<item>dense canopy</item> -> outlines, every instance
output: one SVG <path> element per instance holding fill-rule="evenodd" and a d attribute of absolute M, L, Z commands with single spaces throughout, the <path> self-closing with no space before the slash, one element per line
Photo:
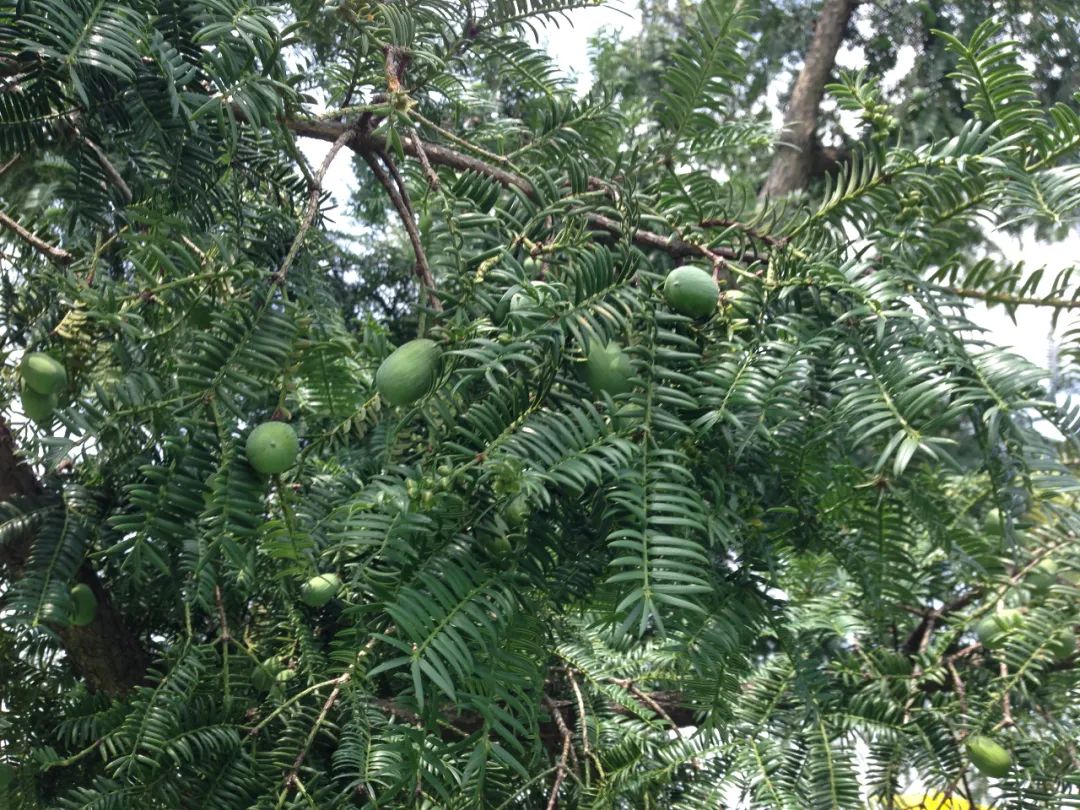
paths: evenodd
<path fill-rule="evenodd" d="M 1035 229 L 1047 239 L 1075 229 L 1080 200 L 1080 103 L 1031 73 L 1029 54 L 1052 47 L 1045 19 L 1036 44 L 1013 42 L 994 21 L 925 35 L 940 60 L 942 131 L 912 128 L 876 71 L 835 71 L 834 52 L 849 32 L 853 3 L 799 4 L 820 13 L 788 111 L 817 110 L 822 91 L 863 128 L 834 163 L 811 175 L 768 171 L 786 153 L 760 104 L 763 37 L 791 25 L 738 0 L 681 4 L 691 21 L 677 36 L 649 40 L 660 51 L 639 94 L 610 82 L 618 49 L 604 48 L 595 89 L 580 97 L 535 42 L 592 0 L 9 0 L 0 5 L 0 676 L 0 807 L 132 810 L 278 808 L 862 808 L 925 789 L 940 806 L 1067 807 L 1080 802 L 1078 447 L 1080 412 L 1068 397 L 1080 335 L 1065 329 L 1053 374 L 996 345 L 972 322 L 972 305 L 1037 306 L 1055 324 L 1080 305 L 1073 272 L 1008 265 L 986 242 L 998 227 Z M 670 270 L 696 267 L 694 303 L 680 315 L 664 295 Z M 333 210 L 326 187 L 352 161 L 358 178 L 347 211 Z M 280 447 L 248 446 L 252 429 L 268 424 Z M 22 372 L 30 352 L 41 352 L 46 373 Z M 424 342 L 384 368 L 395 347 Z"/>

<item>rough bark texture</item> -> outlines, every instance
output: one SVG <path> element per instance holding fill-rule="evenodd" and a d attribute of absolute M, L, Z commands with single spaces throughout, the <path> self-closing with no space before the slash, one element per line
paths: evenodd
<path fill-rule="evenodd" d="M 85 680 L 90 689 L 111 696 L 121 694 L 143 680 L 150 658 L 115 608 L 92 567 L 84 563 L 76 578 L 90 587 L 97 599 L 97 611 L 93 622 L 83 627 L 48 625 L 59 637 L 74 671 Z M 41 496 L 43 491 L 31 468 L 19 458 L 10 430 L 0 419 L 0 502 Z M 27 532 L 0 546 L 0 565 L 4 570 L 0 573 L 10 582 L 18 579 L 26 563 L 33 537 Z"/>
<path fill-rule="evenodd" d="M 785 114 L 784 127 L 772 161 L 767 179 L 761 191 L 761 199 L 776 198 L 806 187 L 815 170 L 815 164 L 818 160 L 815 137 L 819 110 L 826 83 L 834 65 L 836 56 L 858 0 L 825 0 L 815 26 L 813 37 L 806 54 L 803 67 L 795 83 Z"/>

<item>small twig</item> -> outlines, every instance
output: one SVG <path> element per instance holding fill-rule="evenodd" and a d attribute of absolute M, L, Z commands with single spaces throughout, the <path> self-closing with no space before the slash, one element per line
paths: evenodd
<path fill-rule="evenodd" d="M 181 240 L 183 244 L 199 256 L 200 260 L 200 266 L 205 266 L 209 256 L 202 250 L 186 235 L 182 235 Z"/>
<path fill-rule="evenodd" d="M 318 210 L 318 204 L 322 189 L 322 182 L 333 160 L 342 147 L 352 139 L 356 134 L 354 129 L 348 128 L 343 131 L 333 143 L 319 168 L 311 185 L 308 203 L 298 231 L 281 266 L 277 272 L 277 281 L 283 282 L 289 269 L 295 258 L 307 233 L 311 227 Z"/>
<path fill-rule="evenodd" d="M 64 267 L 74 261 L 74 256 L 64 249 L 50 245 L 32 233 L 6 214 L 0 211 L 0 225 L 9 230 L 51 261 Z"/>
<path fill-rule="evenodd" d="M 581 691 L 572 671 L 567 670 L 567 677 L 575 696 L 580 723 L 583 749 L 585 755 L 591 758 L 587 720 L 584 699 Z"/>
<path fill-rule="evenodd" d="M 662 706 L 649 695 L 639 688 L 629 679 L 612 679 L 612 682 L 621 687 L 628 690 L 636 698 L 644 703 L 666 722 L 670 725 L 681 741 L 685 739 L 681 729 Z"/>
<path fill-rule="evenodd" d="M 224 607 L 222 593 L 219 585 L 215 585 L 215 600 L 219 616 L 219 620 L 221 625 L 221 631 L 220 640 L 224 642 L 230 641 L 232 637 L 230 633 Z"/>
<path fill-rule="evenodd" d="M 699 226 L 703 228 L 720 228 L 737 230 L 772 247 L 782 247 L 788 243 L 788 238 L 773 236 L 736 220 L 721 218 L 712 218 L 699 221 Z"/>
<path fill-rule="evenodd" d="M 966 691 L 964 684 L 954 664 L 951 660 L 946 659 L 945 663 L 948 670 L 953 681 L 959 704 L 961 709 L 961 713 L 966 717 L 967 716 Z"/>
<path fill-rule="evenodd" d="M 118 171 L 101 148 L 91 139 L 80 133 L 78 137 L 94 154 L 99 164 L 110 180 L 118 189 L 126 202 L 130 203 L 134 197 L 131 190 Z"/>
<path fill-rule="evenodd" d="M 283 783 L 283 790 L 287 790 L 295 781 L 300 768 L 320 728 L 324 722 L 330 710 L 337 700 L 341 691 L 341 685 L 348 681 L 349 677 L 347 673 L 336 680 L 338 684 L 334 688 L 325 702 L 300 751 L 297 755 L 290 770 Z"/>
<path fill-rule="evenodd" d="M 928 288 L 941 292 L 950 293 L 959 297 L 976 299 L 989 303 L 996 303 L 1011 306 L 1019 306 L 1024 305 L 1046 307 L 1057 309 L 1069 309 L 1080 308 L 1080 298 L 1071 298 L 1023 296 L 1000 292 L 986 291 L 968 288 L 959 288 L 935 284 L 928 284 Z"/>
<path fill-rule="evenodd" d="M 1002 711 L 1003 715 L 1000 727 L 1010 727 L 1014 725 L 1014 721 L 1012 716 L 1010 691 L 1007 685 L 1009 674 L 1007 663 L 1004 660 L 999 663 L 999 674 L 1003 682 L 1006 682 L 1006 687 L 1002 692 Z"/>
<path fill-rule="evenodd" d="M 567 772 L 567 762 L 571 749 L 572 738 L 559 709 L 549 697 L 545 696 L 544 702 L 552 713 L 561 734 L 563 743 L 549 800 L 547 804 L 547 810 L 553 810 L 557 807 L 559 790 Z"/>
<path fill-rule="evenodd" d="M 360 151 L 363 157 L 377 180 L 387 192 L 406 230 L 413 248 L 416 261 L 415 272 L 426 292 L 429 304 L 434 311 L 442 312 L 442 305 L 436 294 L 434 281 L 423 246 L 420 234 L 410 207 L 403 197 L 397 185 L 380 163 L 376 156 L 366 151 Z M 386 154 L 377 152 L 389 167 L 393 165 Z"/>
<path fill-rule="evenodd" d="M 433 168 L 430 162 L 421 140 L 417 137 L 416 141 L 417 145 L 417 156 L 421 164 L 422 169 L 427 180 L 430 188 L 436 191 L 441 190 L 441 185 L 437 174 Z"/>

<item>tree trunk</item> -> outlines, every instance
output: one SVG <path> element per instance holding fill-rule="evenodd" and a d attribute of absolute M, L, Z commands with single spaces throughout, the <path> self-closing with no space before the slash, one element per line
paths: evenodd
<path fill-rule="evenodd" d="M 846 29 L 859 0 L 824 0 L 804 62 L 803 67 L 794 85 L 786 111 L 780 141 L 777 145 L 767 178 L 761 192 L 761 199 L 777 198 L 806 187 L 814 171 L 816 146 L 815 135 L 820 105 L 824 92 L 824 87 L 834 66 L 836 55 L 843 40 Z"/>
<path fill-rule="evenodd" d="M 97 598 L 97 610 L 94 620 L 86 626 L 49 625 L 59 638 L 74 671 L 85 680 L 91 690 L 110 696 L 121 694 L 142 681 L 149 663 L 149 656 L 115 608 L 92 567 L 84 562 L 77 575 L 77 580 L 89 586 Z M 43 491 L 31 468 L 19 459 L 9 427 L 0 419 L 0 501 L 39 497 Z M 10 582 L 20 578 L 33 543 L 31 533 L 26 531 L 0 546 L 0 564 L 6 571 L 6 579 Z"/>

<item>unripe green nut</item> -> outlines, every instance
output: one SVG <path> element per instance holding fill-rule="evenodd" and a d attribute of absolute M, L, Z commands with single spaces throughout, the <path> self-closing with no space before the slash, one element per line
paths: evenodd
<path fill-rule="evenodd" d="M 300 588 L 301 600 L 310 607 L 321 608 L 337 595 L 342 585 L 339 575 L 332 573 L 315 575 L 302 584 Z"/>
<path fill-rule="evenodd" d="M 26 386 L 38 393 L 45 395 L 58 393 L 67 386 L 67 371 L 61 363 L 49 355 L 42 352 L 29 352 L 22 357 L 19 367 L 19 373 Z"/>
<path fill-rule="evenodd" d="M 971 735 L 964 741 L 971 763 L 984 775 L 996 778 L 1001 778 L 1007 775 L 1012 765 L 1012 756 L 1007 750 L 992 739 L 982 735 Z"/>
<path fill-rule="evenodd" d="M 261 474 L 268 475 L 280 474 L 288 470 L 295 464 L 299 449 L 299 441 L 295 430 L 285 422 L 272 421 L 260 424 L 250 432 L 245 447 L 246 457 L 253 468 Z"/>
<path fill-rule="evenodd" d="M 97 601 L 93 592 L 87 584 L 79 583 L 70 590 L 71 607 L 70 622 L 73 626 L 85 626 L 91 623 L 96 616 Z"/>
<path fill-rule="evenodd" d="M 58 404 L 57 394 L 41 394 L 28 386 L 24 386 L 21 392 L 21 404 L 24 415 L 35 422 L 43 425 L 51 421 L 54 412 Z"/>
<path fill-rule="evenodd" d="M 714 314 L 717 308 L 719 289 L 717 284 L 710 274 L 700 268 L 691 266 L 683 266 L 672 270 L 664 281 L 664 295 L 668 304 L 674 311 L 692 318 L 702 318 Z"/>
<path fill-rule="evenodd" d="M 375 384 L 382 398 L 389 404 L 395 406 L 405 406 L 417 401 L 429 393 L 437 378 L 442 351 L 436 343 L 428 339 L 417 339 L 406 343 L 399 347 L 380 364 L 375 377 Z"/>

